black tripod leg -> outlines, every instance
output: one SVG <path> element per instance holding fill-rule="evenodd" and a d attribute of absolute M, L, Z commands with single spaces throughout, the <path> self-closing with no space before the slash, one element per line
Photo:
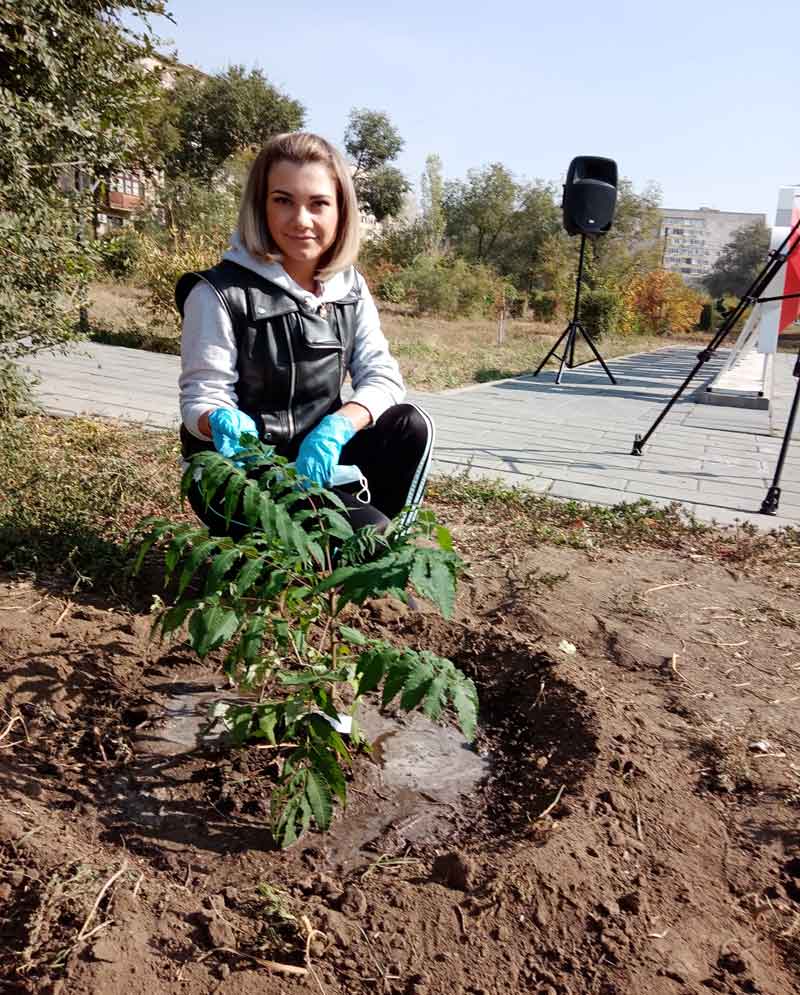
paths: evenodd
<path fill-rule="evenodd" d="M 698 361 L 692 370 L 661 412 L 644 436 L 636 434 L 632 449 L 632 455 L 642 455 L 643 447 L 665 417 L 683 393 L 688 385 L 700 369 L 711 356 L 711 352 L 707 349 L 698 354 Z"/>
<path fill-rule="evenodd" d="M 535 378 L 539 374 L 555 353 L 562 342 L 569 334 L 571 329 L 571 325 L 568 325 L 549 351 L 536 370 L 533 375 Z"/>
<path fill-rule="evenodd" d="M 775 515 L 778 510 L 781 492 L 780 480 L 791 437 L 793 433 L 794 424 L 800 399 L 800 352 L 799 352 L 792 375 L 797 378 L 797 382 L 788 420 L 772 483 L 762 503 L 760 511 L 763 514 Z"/>
<path fill-rule="evenodd" d="M 570 337 L 569 348 L 569 359 L 566 366 L 570 369 L 573 369 L 575 365 L 575 358 L 574 354 L 575 350 L 575 341 L 576 337 L 573 329 L 573 333 Z"/>
<path fill-rule="evenodd" d="M 575 326 L 571 323 L 568 327 L 568 336 L 555 381 L 556 385 L 560 385 L 565 364 L 569 367 L 567 359 L 571 352 L 574 352 Z"/>
<path fill-rule="evenodd" d="M 584 338 L 594 355 L 601 365 L 612 384 L 616 385 L 617 382 L 607 366 L 600 353 L 594 344 L 593 340 L 588 334 L 580 323 L 577 324 Z"/>

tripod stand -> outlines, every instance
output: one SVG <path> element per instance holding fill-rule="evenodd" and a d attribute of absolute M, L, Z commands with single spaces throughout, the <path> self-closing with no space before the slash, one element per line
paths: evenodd
<path fill-rule="evenodd" d="M 583 232 L 581 237 L 573 316 L 562 334 L 549 351 L 533 375 L 537 376 L 553 356 L 557 354 L 558 349 L 564 342 L 564 351 L 562 355 L 558 356 L 560 363 L 555 383 L 560 385 L 565 364 L 568 369 L 572 369 L 576 367 L 574 354 L 576 336 L 581 334 L 613 385 L 617 383 L 590 337 L 579 319 L 580 297 L 586 237 Z"/>
<path fill-rule="evenodd" d="M 784 462 L 787 454 L 800 399 L 800 348 L 798 354 L 793 371 L 793 375 L 797 380 L 795 391 L 772 483 L 762 503 L 760 511 L 763 514 L 775 515 L 778 510 L 781 492 L 780 483 Z"/>
<path fill-rule="evenodd" d="M 800 229 L 800 219 L 793 226 L 779 247 L 770 253 L 767 262 L 751 284 L 734 309 L 727 314 L 722 324 L 704 350 L 697 354 L 697 362 L 691 371 L 645 434 L 635 436 L 632 449 L 632 455 L 642 455 L 644 447 L 653 433 L 680 397 L 700 369 L 713 355 L 748 307 L 755 304 L 788 299 L 800 296 L 796 294 L 781 295 L 773 297 L 765 297 L 761 296 L 795 249 L 800 245 L 800 237 L 794 238 Z"/>

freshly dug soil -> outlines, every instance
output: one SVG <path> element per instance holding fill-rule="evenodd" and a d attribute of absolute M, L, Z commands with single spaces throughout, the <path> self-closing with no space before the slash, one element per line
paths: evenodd
<path fill-rule="evenodd" d="M 285 853 L 273 850 L 267 828 L 271 758 L 268 750 L 229 751 L 219 745 L 157 747 L 165 705 L 183 693 L 224 687 L 218 668 L 199 662 L 184 645 L 149 643 L 149 617 L 37 582 L 0 577 L 0 992 L 100 995 L 318 993 L 436 995 L 683 995 L 713 992 L 789 995 L 800 990 L 800 741 L 797 726 L 800 625 L 795 562 L 740 566 L 735 556 L 636 549 L 522 548 L 496 528 L 469 536 L 471 563 L 454 622 L 381 600 L 362 609 L 360 623 L 369 632 L 452 657 L 478 684 L 483 712 L 477 750 L 489 766 L 486 779 L 456 804 L 426 792 L 386 787 L 379 748 L 355 762 L 348 806 L 327 836 L 312 832 Z"/>

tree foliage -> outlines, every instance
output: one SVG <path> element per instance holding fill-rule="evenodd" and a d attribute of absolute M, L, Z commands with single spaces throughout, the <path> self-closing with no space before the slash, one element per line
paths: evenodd
<path fill-rule="evenodd" d="M 358 178 L 393 161 L 402 150 L 404 141 L 385 113 L 364 108 L 353 108 L 350 113 L 344 136 L 344 146 L 354 165 L 354 178 Z"/>
<path fill-rule="evenodd" d="M 398 168 L 389 165 L 378 168 L 363 176 L 355 181 L 359 199 L 379 222 L 389 217 L 396 217 L 402 209 L 405 197 L 410 188 L 409 184 Z"/>
<path fill-rule="evenodd" d="M 727 295 L 742 296 L 746 291 L 766 261 L 769 248 L 770 232 L 760 220 L 739 228 L 723 249 L 704 282 L 708 291 L 715 298 Z"/>
<path fill-rule="evenodd" d="M 403 148 L 404 141 L 385 113 L 364 108 L 353 108 L 350 113 L 344 137 L 344 146 L 353 163 L 353 178 L 359 200 L 378 221 L 397 215 L 402 207 L 405 194 L 410 190 L 410 185 L 399 169 L 391 164 Z"/>
<path fill-rule="evenodd" d="M 213 177 L 230 157 L 247 149 L 258 147 L 273 135 L 302 128 L 305 116 L 305 107 L 272 85 L 260 69 L 246 71 L 243 66 L 235 65 L 212 77 L 201 78 L 186 72 L 177 81 L 174 91 L 169 97 L 172 108 L 171 119 L 178 136 L 176 146 L 167 159 L 167 170 L 170 176 L 185 176 L 207 181 Z"/>
<path fill-rule="evenodd" d="M 145 112 L 157 99 L 158 80 L 141 66 L 140 58 L 153 50 L 147 20 L 148 15 L 166 13 L 163 0 L 28 0 L 24 3 L 0 2 L 0 340 L 19 352 L 65 343 L 76 335 L 75 325 L 91 258 L 90 246 L 79 241 L 81 208 L 89 203 L 90 193 L 63 195 L 57 181 L 76 175 L 87 178 L 87 185 L 114 170 L 144 162 L 149 146 Z M 142 28 L 138 34 L 123 30 L 120 19 L 123 13 L 138 15 Z"/>
<path fill-rule="evenodd" d="M 702 296 L 685 284 L 679 274 L 660 268 L 649 272 L 635 275 L 626 290 L 625 299 L 634 330 L 642 333 L 662 335 L 689 332 L 699 322 L 703 300 Z"/>
<path fill-rule="evenodd" d="M 431 154 L 426 159 L 425 171 L 422 175 L 420 184 L 422 216 L 423 225 L 427 233 L 427 248 L 434 254 L 439 253 L 443 248 L 445 229 L 446 225 L 443 200 L 444 196 L 444 184 L 441 158 L 436 154 Z"/>

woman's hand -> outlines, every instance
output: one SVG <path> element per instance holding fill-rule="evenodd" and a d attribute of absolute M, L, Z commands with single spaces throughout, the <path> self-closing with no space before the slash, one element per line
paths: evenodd
<path fill-rule="evenodd" d="M 329 485 L 334 469 L 338 464 L 340 455 L 344 445 L 356 434 L 357 428 L 348 416 L 337 413 L 325 417 L 304 439 L 301 444 L 295 466 L 298 472 L 321 486 Z"/>
<path fill-rule="evenodd" d="M 251 417 L 241 410 L 234 408 L 221 407 L 210 412 L 207 419 L 209 429 L 215 448 L 221 455 L 230 458 L 243 449 L 240 440 L 241 435 L 245 433 L 250 434 L 258 438 L 258 430 L 255 423 Z"/>

